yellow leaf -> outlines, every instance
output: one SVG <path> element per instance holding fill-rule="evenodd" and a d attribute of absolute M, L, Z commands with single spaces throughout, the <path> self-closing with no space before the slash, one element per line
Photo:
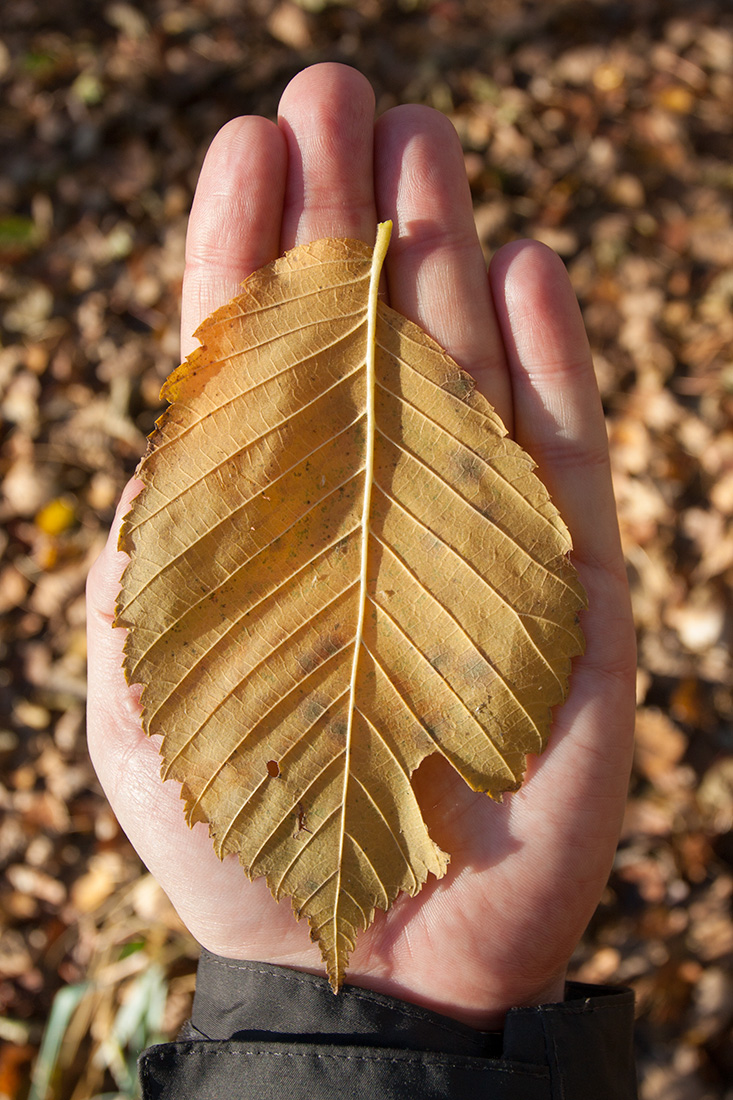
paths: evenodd
<path fill-rule="evenodd" d="M 51 536 L 57 536 L 63 533 L 73 525 L 76 519 L 75 509 L 73 502 L 66 498 L 56 498 L 45 505 L 38 513 L 35 518 L 35 525 L 45 534 Z"/>
<path fill-rule="evenodd" d="M 129 554 L 115 624 L 129 629 L 124 663 L 128 682 L 141 683 L 144 728 L 162 736 L 162 776 L 180 781 L 189 822 L 207 821 L 218 856 L 236 851 L 249 877 L 265 875 L 275 897 L 289 896 L 320 946 L 333 987 L 338 989 L 357 934 L 402 891 L 415 895 L 430 874 L 444 875 L 449 858 L 431 841 L 409 779 L 424 757 L 440 752 L 473 789 L 497 797 L 520 786 L 527 752 L 541 752 L 549 732 L 550 708 L 565 697 L 571 657 L 583 650 L 577 615 L 586 598 L 568 558 L 570 536 L 527 456 L 512 440 L 471 379 L 422 330 L 377 300 L 378 285 L 391 225 L 381 225 L 374 251 L 358 241 L 328 239 L 300 247 L 249 277 L 238 297 L 211 316 L 197 331 L 202 344 L 171 376 L 163 389 L 171 405 L 158 423 L 139 473 L 145 484 L 123 525 L 119 546 Z"/>

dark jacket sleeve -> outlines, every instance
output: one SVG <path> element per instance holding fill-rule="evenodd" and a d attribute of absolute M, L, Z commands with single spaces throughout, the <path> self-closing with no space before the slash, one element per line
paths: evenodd
<path fill-rule="evenodd" d="M 143 1100 L 403 1100 L 408 1096 L 428 1100 L 589 1100 L 633 1100 L 637 1095 L 632 1051 L 633 995 L 627 990 L 568 983 L 565 1002 L 509 1011 L 503 1033 L 484 1033 L 415 1005 L 350 985 L 334 996 L 324 978 L 272 965 L 227 959 L 203 952 L 200 962 L 192 1017 L 177 1042 L 151 1047 L 139 1059 Z"/>

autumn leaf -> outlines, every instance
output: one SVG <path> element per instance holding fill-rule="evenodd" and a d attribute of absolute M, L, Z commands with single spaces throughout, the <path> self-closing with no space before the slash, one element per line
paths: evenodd
<path fill-rule="evenodd" d="M 142 683 L 142 718 L 147 733 L 162 735 L 162 777 L 180 782 L 188 821 L 207 821 L 218 856 L 236 851 L 249 877 L 264 875 L 275 898 L 290 896 L 297 917 L 306 916 L 336 990 L 358 934 L 403 891 L 415 895 L 430 875 L 443 876 L 449 859 L 430 838 L 411 785 L 411 775 L 425 757 L 439 752 L 473 789 L 497 799 L 520 786 L 527 753 L 543 750 L 553 707 L 565 697 L 571 659 L 583 649 L 577 614 L 586 599 L 569 559 L 570 536 L 532 465 L 468 376 L 423 331 L 378 300 L 378 286 L 391 226 L 384 224 L 374 250 L 357 241 L 329 239 L 301 246 L 249 277 L 239 295 L 199 327 L 201 346 L 171 375 L 162 392 L 171 404 L 159 421 L 139 473 L 145 485 L 123 523 L 119 547 L 128 554 L 115 623 L 128 629 L 124 666 L 129 683 Z"/>

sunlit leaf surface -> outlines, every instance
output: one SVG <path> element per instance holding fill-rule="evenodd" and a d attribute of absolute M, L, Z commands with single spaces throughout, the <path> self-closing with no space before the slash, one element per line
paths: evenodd
<path fill-rule="evenodd" d="M 402 891 L 416 894 L 430 873 L 443 876 L 449 859 L 429 837 L 409 779 L 429 754 L 441 753 L 473 789 L 497 797 L 520 786 L 527 752 L 540 752 L 547 738 L 551 707 L 565 697 L 571 658 L 583 649 L 577 615 L 585 597 L 569 558 L 570 536 L 525 453 L 507 437 L 502 423 L 468 377 L 422 330 L 377 300 L 377 286 L 390 234 L 381 226 L 374 252 L 361 242 L 329 239 L 302 246 L 248 278 L 239 296 L 210 317 L 197 332 L 202 344 L 171 376 L 163 392 L 171 404 L 159 422 L 139 472 L 145 485 L 124 522 L 120 545 L 130 556 L 118 604 L 117 625 L 129 628 L 124 665 L 129 682 L 142 684 L 143 721 L 148 734 L 162 734 L 162 775 L 181 783 L 189 822 L 207 821 L 218 855 L 237 852 L 248 876 L 265 875 L 275 897 L 288 896 L 319 942 L 333 987 L 339 987 L 357 934 Z"/>

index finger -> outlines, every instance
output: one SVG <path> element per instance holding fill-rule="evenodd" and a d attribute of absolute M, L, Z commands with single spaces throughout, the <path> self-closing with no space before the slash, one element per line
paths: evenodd
<path fill-rule="evenodd" d="M 183 358 L 198 345 L 192 335 L 203 320 L 215 309 L 224 304 L 238 293 L 243 279 L 279 255 L 282 210 L 287 168 L 287 150 L 284 135 L 274 123 L 257 116 L 245 116 L 231 121 L 218 132 L 207 153 L 197 185 L 186 238 L 186 262 L 182 293 L 181 330 L 181 354 Z"/>

